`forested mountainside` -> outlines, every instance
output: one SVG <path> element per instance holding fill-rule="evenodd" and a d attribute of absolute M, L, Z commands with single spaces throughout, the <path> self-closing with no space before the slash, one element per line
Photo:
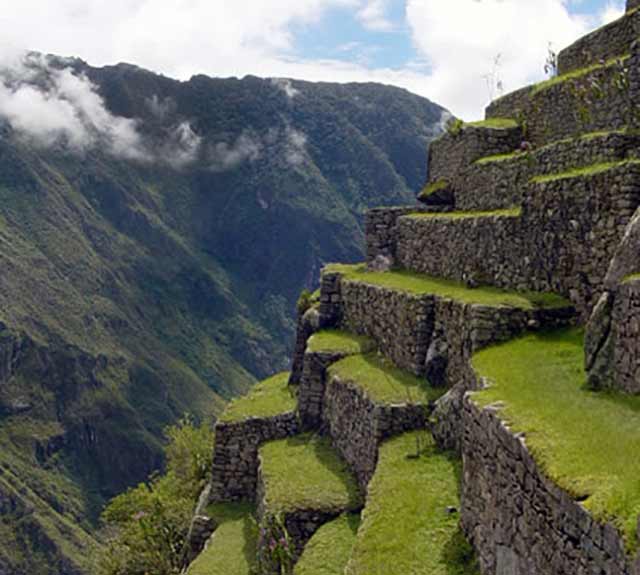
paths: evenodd
<path fill-rule="evenodd" d="M 0 71 L 0 443 L 0 574 L 86 573 L 96 519 L 105 499 L 140 481 L 161 465 L 162 429 L 188 412 L 200 420 L 214 417 L 227 399 L 247 389 L 256 379 L 286 367 L 293 333 L 295 300 L 301 288 L 311 286 L 326 261 L 354 261 L 362 258 L 362 216 L 366 207 L 407 203 L 425 182 L 425 149 L 448 115 L 441 107 L 398 88 L 369 84 L 318 84 L 278 79 L 214 79 L 199 75 L 183 83 L 125 64 L 97 69 L 79 60 L 32 55 Z"/>

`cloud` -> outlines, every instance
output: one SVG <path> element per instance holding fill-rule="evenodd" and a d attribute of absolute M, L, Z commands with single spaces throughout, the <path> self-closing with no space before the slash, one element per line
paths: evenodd
<path fill-rule="evenodd" d="M 284 78 L 271 78 L 270 80 L 272 84 L 279 88 L 286 94 L 289 99 L 292 99 L 301 93 L 299 90 L 293 86 L 291 80 Z"/>
<path fill-rule="evenodd" d="M 307 136 L 302 132 L 295 129 L 290 126 L 287 126 L 285 132 L 285 137 L 286 141 L 285 148 L 285 156 L 286 160 L 290 165 L 295 167 L 300 165 L 304 162 L 306 151 Z"/>
<path fill-rule="evenodd" d="M 174 129 L 170 132 L 167 140 L 161 148 L 158 158 L 161 162 L 166 163 L 177 169 L 182 168 L 196 161 L 202 144 L 202 138 L 195 133 L 188 121 L 183 121 Z"/>
<path fill-rule="evenodd" d="M 220 142 L 212 146 L 209 155 L 209 168 L 215 172 L 225 172 L 236 168 L 245 162 L 255 162 L 260 156 L 262 151 L 263 145 L 259 137 L 247 129 L 231 144 L 224 142 Z"/>
<path fill-rule="evenodd" d="M 393 23 L 386 17 L 386 13 L 388 6 L 388 0 L 366 0 L 365 4 L 357 11 L 356 16 L 361 23 L 368 29 L 376 31 L 389 31 L 393 29 Z"/>
<path fill-rule="evenodd" d="M 103 101 L 89 80 L 85 76 L 73 74 L 69 68 L 59 69 L 50 66 L 50 61 L 42 55 L 28 54 L 20 57 L 12 57 L 10 61 L 5 60 L 0 68 L 0 114 L 21 137 L 39 146 L 61 145 L 79 153 L 98 146 L 116 156 L 129 159 L 146 160 L 147 155 L 137 130 L 136 122 L 130 119 L 115 116 L 108 112 Z"/>

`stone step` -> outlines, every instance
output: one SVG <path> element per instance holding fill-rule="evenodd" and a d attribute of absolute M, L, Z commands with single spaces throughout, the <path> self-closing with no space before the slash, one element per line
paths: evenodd
<path fill-rule="evenodd" d="M 354 472 L 362 489 L 366 488 L 375 470 L 378 457 L 378 448 L 385 439 L 410 430 L 425 428 L 435 401 L 445 392 L 445 388 L 434 388 L 423 378 L 419 378 L 394 366 L 389 360 L 377 354 L 350 356 L 334 364 L 328 369 L 323 411 L 323 417 L 325 428 L 335 447 Z"/>
<path fill-rule="evenodd" d="M 220 504 L 210 506 L 207 511 L 207 516 L 212 519 L 217 528 L 206 544 L 204 549 L 188 568 L 187 575 L 254 575 L 256 567 L 256 557 L 258 530 L 253 508 L 249 505 L 233 504 Z"/>
<path fill-rule="evenodd" d="M 516 205 L 521 205 L 527 185 L 533 177 L 566 171 L 605 162 L 615 162 L 639 156 L 640 152 L 640 134 L 623 130 L 608 132 L 598 132 L 549 144 L 540 148 L 500 155 L 490 156 L 477 160 L 452 178 L 449 184 L 454 197 L 455 209 L 463 211 L 478 211 L 504 209 Z"/>
<path fill-rule="evenodd" d="M 336 519 L 322 526 L 313 536 L 307 544 L 300 559 L 294 568 L 294 575 L 343 575 L 348 561 L 351 555 L 361 517 L 357 514 L 344 514 Z"/>
<path fill-rule="evenodd" d="M 449 386 L 466 380 L 468 375 L 468 362 L 473 352 L 493 342 L 507 340 L 525 330 L 564 324 L 573 318 L 573 308 L 569 302 L 553 294 L 523 293 L 484 287 L 470 288 L 459 282 L 440 279 L 406 271 L 369 272 L 364 265 L 349 266 L 328 266 L 323 272 L 323 286 L 332 285 L 334 306 L 331 318 L 344 329 L 370 337 L 375 341 L 380 352 L 398 367 L 419 377 L 425 377 L 435 386 Z M 464 218 L 450 221 L 468 224 Z M 458 255 L 452 247 L 450 256 L 454 258 Z"/>
<path fill-rule="evenodd" d="M 257 501 L 260 536 L 258 544 L 258 560 L 262 573 L 280 573 L 279 567 L 289 568 L 297 561 L 306 543 L 321 526 L 346 512 L 360 511 L 362 504 L 362 496 L 355 479 L 346 464 L 332 448 L 328 438 L 305 434 L 293 438 L 265 443 L 260 449 L 259 456 L 260 462 Z"/>
<path fill-rule="evenodd" d="M 211 490 L 211 500 L 216 502 L 251 501 L 255 500 L 258 468 L 258 447 L 267 441 L 295 435 L 300 430 L 296 409 L 295 391 L 288 385 L 289 373 L 282 373 L 257 384 L 248 394 L 230 403 L 217 422 L 215 428 L 215 442 L 212 467 Z"/>
<path fill-rule="evenodd" d="M 339 360 L 350 355 L 366 353 L 374 350 L 376 346 L 373 340 L 364 336 L 355 335 L 344 331 L 330 329 L 317 332 L 309 338 L 304 355 L 303 371 L 298 390 L 298 412 L 303 429 L 307 430 L 318 429 L 322 426 L 322 416 L 326 382 L 326 371 L 329 366 Z"/>
<path fill-rule="evenodd" d="M 601 61 L 607 61 L 613 58 L 622 56 L 629 53 L 632 44 L 640 35 L 640 13 L 635 7 L 625 13 L 622 17 L 600 28 L 581 38 L 568 47 L 559 52 L 557 62 L 559 74 L 564 74 L 596 64 Z"/>
<path fill-rule="evenodd" d="M 586 386 L 583 332 L 577 328 L 529 335 L 482 351 L 474 356 L 473 363 L 479 382 L 491 385 L 464 398 L 462 447 L 464 466 L 462 524 L 478 552 L 483 572 L 494 572 L 497 563 L 508 562 L 515 573 L 577 573 L 630 574 L 636 572 L 640 492 L 637 481 L 640 465 L 636 456 L 640 442 L 640 415 L 638 398 L 610 392 L 595 393 Z M 547 552 L 561 549 L 560 553 Z"/>
<path fill-rule="evenodd" d="M 533 146 L 538 147 L 566 138 L 597 131 L 608 131 L 637 125 L 636 103 L 640 96 L 640 45 L 635 42 L 625 56 L 566 73 L 541 83 L 523 88 L 500 98 L 491 103 L 486 110 L 486 119 L 506 117 L 521 118 L 526 128 L 526 138 Z"/>
<path fill-rule="evenodd" d="M 382 444 L 378 466 L 369 486 L 366 502 L 353 551 L 344 573 L 349 575 L 446 575 L 453 573 L 460 575 L 477 575 L 473 553 L 460 530 L 459 498 L 460 464 L 448 455 L 437 451 L 429 434 L 424 432 L 414 432 L 401 435 Z"/>

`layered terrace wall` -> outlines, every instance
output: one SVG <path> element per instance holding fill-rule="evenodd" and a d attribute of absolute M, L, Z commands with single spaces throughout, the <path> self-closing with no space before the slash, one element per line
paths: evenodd
<path fill-rule="evenodd" d="M 561 574 L 584 575 L 595 573 L 602 575 L 637 575 L 638 570 L 626 556 L 622 536 L 613 525 L 595 522 L 582 505 L 548 479 L 541 471 L 529 451 L 524 438 L 511 432 L 493 408 L 479 408 L 468 395 L 463 401 L 464 432 L 462 445 L 463 463 L 462 504 L 462 523 L 464 531 L 476 550 L 483 574 L 501 575 Z"/>

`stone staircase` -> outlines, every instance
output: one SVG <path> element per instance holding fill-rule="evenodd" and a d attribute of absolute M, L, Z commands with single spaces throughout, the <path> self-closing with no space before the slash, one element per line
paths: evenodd
<path fill-rule="evenodd" d="M 370 210 L 366 219 L 367 261 L 357 265 L 328 265 L 322 272 L 320 293 L 300 313 L 291 376 L 283 374 L 258 385 L 248 396 L 232 403 L 217 424 L 211 484 L 206 500 L 212 507 L 198 511 L 220 525 L 188 571 L 191 575 L 295 573 L 299 575 L 472 575 L 640 575 L 637 527 L 640 503 L 634 447 L 640 444 L 640 408 L 635 397 L 590 391 L 586 383 L 640 392 L 640 303 L 640 131 L 640 60 L 638 3 L 630 0 L 625 17 L 583 38 L 559 54 L 560 76 L 502 97 L 487 108 L 485 121 L 455 124 L 429 149 L 430 179 L 418 205 Z M 235 534 L 226 571 L 214 562 L 230 532 Z M 244 504 L 255 506 L 230 520 L 216 520 L 216 512 Z M 585 323 L 587 362 L 582 358 Z"/>

